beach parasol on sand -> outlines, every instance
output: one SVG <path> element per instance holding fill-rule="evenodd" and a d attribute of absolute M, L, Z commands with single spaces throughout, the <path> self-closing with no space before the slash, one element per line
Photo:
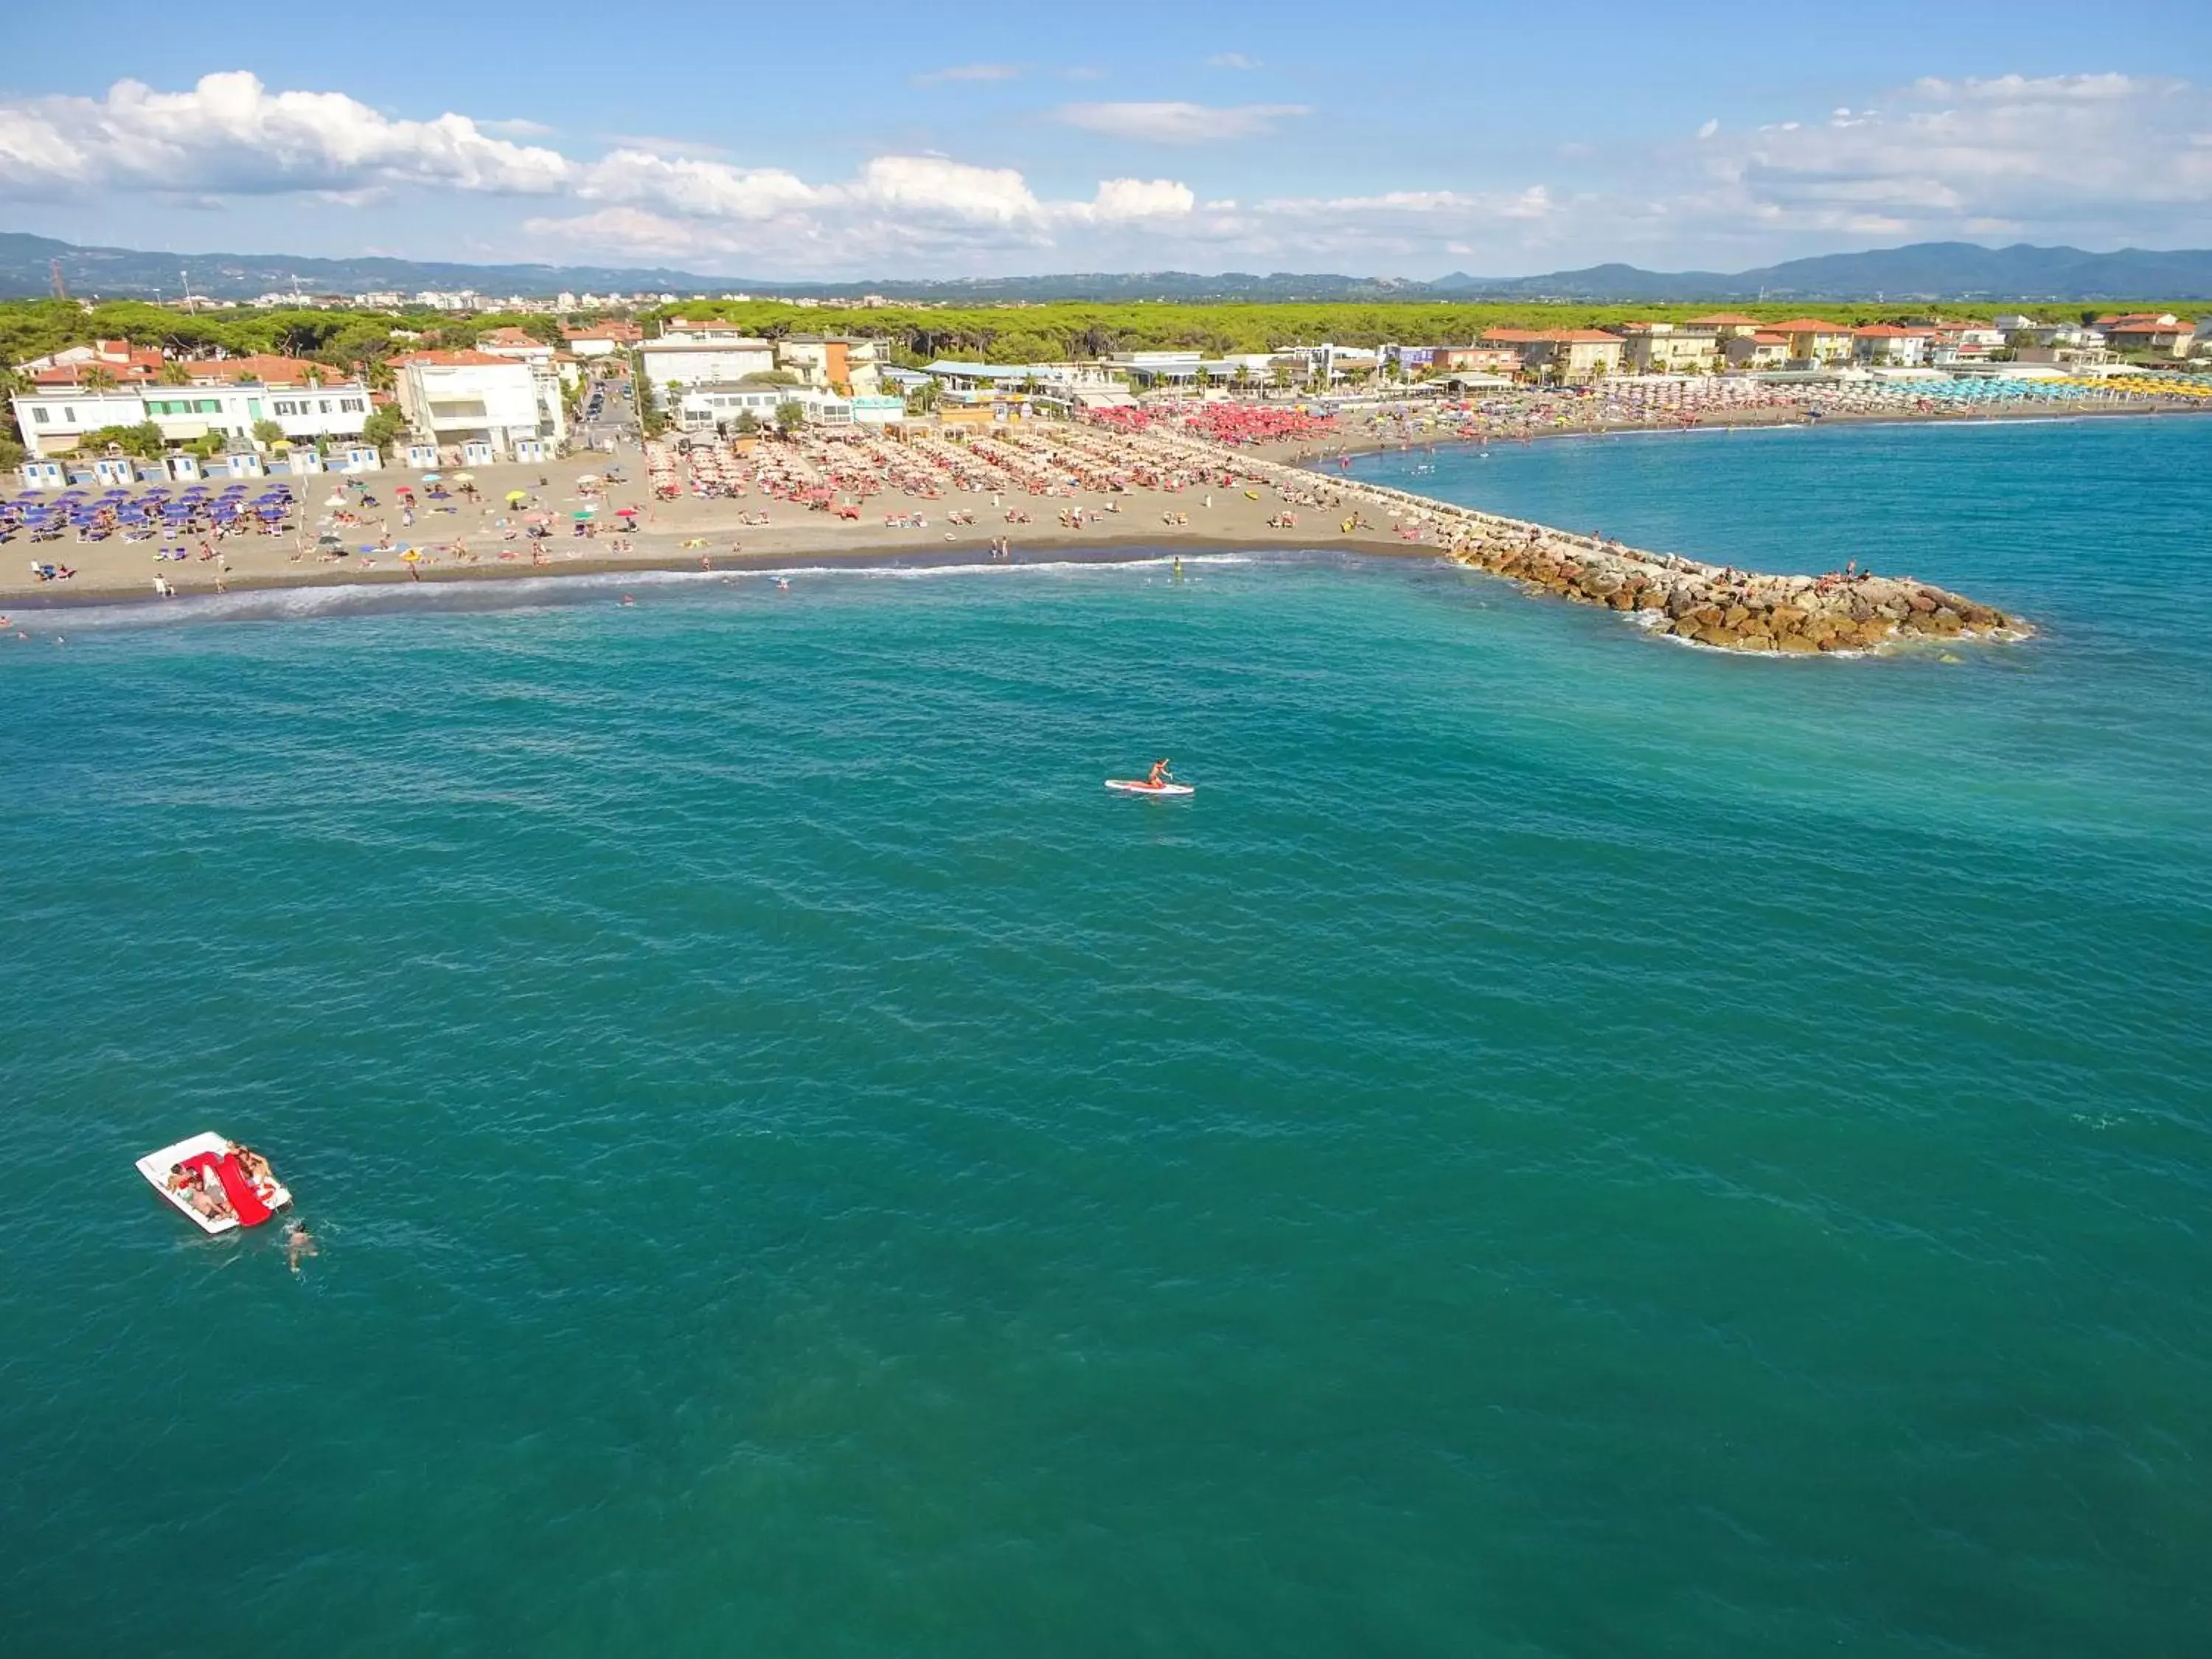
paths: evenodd
<path fill-rule="evenodd" d="M 572 520 L 580 522 L 592 520 L 596 509 L 586 507 L 574 511 L 570 516 Z"/>
<path fill-rule="evenodd" d="M 527 492 L 521 489 L 512 489 L 506 494 L 505 500 L 509 506 L 520 504 L 528 499 Z"/>
<path fill-rule="evenodd" d="M 398 556 L 403 562 L 418 562 L 422 556 L 420 551 L 410 547 L 400 553 Z"/>

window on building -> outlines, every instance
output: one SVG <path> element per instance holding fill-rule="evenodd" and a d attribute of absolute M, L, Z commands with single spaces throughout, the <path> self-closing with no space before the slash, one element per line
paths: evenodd
<path fill-rule="evenodd" d="M 356 398 L 348 398 L 341 400 L 341 408 L 343 412 L 351 413 L 362 412 L 365 407 L 363 401 Z"/>
<path fill-rule="evenodd" d="M 33 422 L 39 424 L 49 423 L 49 410 L 42 407 L 39 407 L 33 410 Z"/>
<path fill-rule="evenodd" d="M 200 399 L 193 401 L 192 412 L 203 414 L 217 414 L 221 412 L 221 403 L 219 399 Z"/>

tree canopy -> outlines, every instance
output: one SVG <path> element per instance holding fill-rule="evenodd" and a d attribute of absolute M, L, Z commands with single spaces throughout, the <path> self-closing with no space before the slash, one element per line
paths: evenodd
<path fill-rule="evenodd" d="M 1328 341 L 1347 345 L 1468 343 L 1486 329 L 1599 327 L 1638 319 L 1682 321 L 1721 307 L 1771 322 L 1801 316 L 1858 324 L 1929 313 L 1982 317 L 2015 309 L 2049 321 L 2071 321 L 2079 308 L 1990 301 L 1961 304 L 1789 301 L 1666 304 L 1548 303 L 1540 301 L 1170 302 L 1069 301 L 947 307 L 899 306 L 844 309 L 773 301 L 691 301 L 641 313 L 649 333 L 655 321 L 676 317 L 728 321 L 749 334 L 779 338 L 804 331 L 877 339 L 890 362 L 912 366 L 949 356 L 1011 364 L 1108 356 L 1119 350 L 1195 349 L 1212 355 L 1260 352 Z M 40 299 L 0 301 L 0 367 L 100 338 L 125 338 L 182 356 L 264 352 L 311 359 L 344 373 L 378 374 L 386 358 L 404 349 L 465 349 L 493 328 L 511 325 L 557 344 L 562 320 L 542 315 L 270 308 L 191 313 L 137 300 L 95 303 Z M 2130 301 L 2106 308 L 2190 311 L 2185 303 Z"/>

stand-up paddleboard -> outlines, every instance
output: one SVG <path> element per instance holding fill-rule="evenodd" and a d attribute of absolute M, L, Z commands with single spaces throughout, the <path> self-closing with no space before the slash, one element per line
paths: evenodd
<path fill-rule="evenodd" d="M 1194 786 L 1172 781 L 1155 785 L 1145 780 L 1120 779 L 1104 780 L 1104 787 L 1109 791 L 1146 796 L 1175 797 L 1188 796 L 1194 793 Z"/>

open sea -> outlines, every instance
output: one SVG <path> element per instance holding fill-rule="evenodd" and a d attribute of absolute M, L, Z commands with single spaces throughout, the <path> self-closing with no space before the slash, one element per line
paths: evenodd
<path fill-rule="evenodd" d="M 1087 566 L 428 586 L 17 615 L 31 639 L 0 638 L 0 1097 L 12 1141 L 0 1294 L 0 1650 L 64 1659 L 200 1653 L 1120 1659 L 1148 1655 L 2194 1659 L 2212 1644 L 2212 420 L 2159 419 L 1643 436 L 1370 457 L 1356 471 L 1456 499 L 1756 568 L 1908 571 L 2033 618 L 2035 641 L 1850 662 L 1728 658 L 1425 560 L 1237 556 Z M 137 1156 L 206 1127 L 265 1149 L 321 1245 L 295 1276 L 274 1237 L 204 1239 L 140 1181 Z M 1110 797 L 1099 785 L 1167 755 L 1199 793 L 1176 803 Z"/>

